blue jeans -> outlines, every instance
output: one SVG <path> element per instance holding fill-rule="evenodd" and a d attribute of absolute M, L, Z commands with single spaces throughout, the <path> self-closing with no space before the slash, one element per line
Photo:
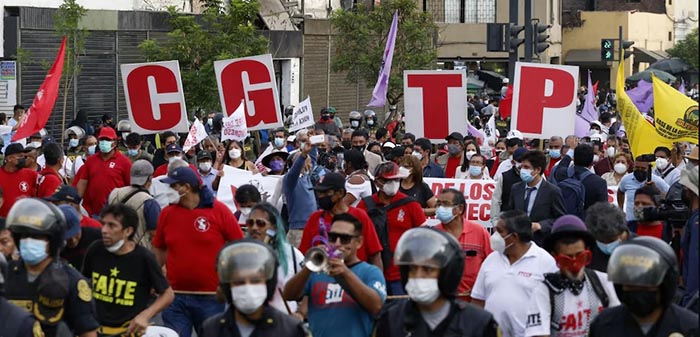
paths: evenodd
<path fill-rule="evenodd" d="M 406 293 L 402 285 L 400 280 L 396 281 L 393 281 L 387 282 L 387 285 L 388 295 L 396 296 L 399 295 L 406 295 Z"/>
<path fill-rule="evenodd" d="M 218 303 L 214 295 L 194 295 L 176 294 L 173 303 L 165 309 L 162 314 L 164 325 L 176 331 L 180 337 L 191 337 L 192 328 L 194 328 L 199 336 L 201 333 L 203 322 L 214 315 L 224 311 L 224 304 Z"/>

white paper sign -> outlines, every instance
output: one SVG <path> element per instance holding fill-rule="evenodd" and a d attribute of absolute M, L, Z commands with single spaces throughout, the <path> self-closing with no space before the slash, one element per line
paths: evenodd
<path fill-rule="evenodd" d="M 275 192 L 279 190 L 279 186 L 282 182 L 282 176 L 278 176 L 272 175 L 264 176 L 260 174 L 253 175 L 250 171 L 241 170 L 230 166 L 225 165 L 223 169 L 224 174 L 220 181 L 220 184 L 217 193 L 217 199 L 226 205 L 234 212 L 238 209 L 235 203 L 234 198 L 237 188 L 246 184 L 251 184 L 255 186 L 260 193 L 263 202 L 268 202 L 274 205 L 278 204 L 278 200 L 273 200 L 276 196 Z"/>
<path fill-rule="evenodd" d="M 189 133 L 183 147 L 183 151 L 186 152 L 191 148 L 199 143 L 208 136 L 205 128 L 203 124 L 197 119 L 195 119 L 189 131 Z"/>
<path fill-rule="evenodd" d="M 244 141 L 248 133 L 246 120 L 245 115 L 245 110 L 244 105 L 242 100 L 241 103 L 231 116 L 223 118 L 222 121 L 223 125 L 221 133 L 221 141 L 230 140 Z"/>
<path fill-rule="evenodd" d="M 311 106 L 310 97 L 307 96 L 307 98 L 301 102 L 294 108 L 292 118 L 292 122 L 289 128 L 289 133 L 308 127 L 313 126 L 315 123 L 313 115 Z"/>

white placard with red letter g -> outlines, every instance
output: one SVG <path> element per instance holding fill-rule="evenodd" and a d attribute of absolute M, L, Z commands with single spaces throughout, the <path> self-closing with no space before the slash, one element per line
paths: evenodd
<path fill-rule="evenodd" d="M 218 61 L 214 62 L 215 71 L 222 109 L 227 116 L 231 115 L 239 105 L 242 99 L 244 101 L 246 121 L 249 131 L 273 128 L 283 126 L 283 121 L 279 101 L 279 97 L 274 73 L 273 60 L 270 54 Z"/>
<path fill-rule="evenodd" d="M 575 124 L 576 104 L 578 81 L 578 66 L 572 66 L 541 64 L 518 62 L 515 67 L 513 93 L 511 129 L 518 129 L 524 137 L 545 139 L 553 136 L 566 136 L 574 133 Z"/>
<path fill-rule="evenodd" d="M 406 132 L 412 133 L 418 138 L 427 138 L 433 141 L 443 141 L 451 132 L 459 132 L 464 135 L 467 131 L 466 106 L 466 76 L 464 70 L 426 71 L 410 70 L 404 72 L 404 92 Z"/>
<path fill-rule="evenodd" d="M 188 133 L 186 108 L 178 61 L 168 61 L 121 65 L 121 72 L 129 118 L 132 123 L 132 131 L 141 134 L 152 134 L 170 130 L 177 133 Z"/>

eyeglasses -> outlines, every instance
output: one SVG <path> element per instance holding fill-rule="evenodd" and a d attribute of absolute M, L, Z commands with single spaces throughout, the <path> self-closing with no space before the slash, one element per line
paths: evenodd
<path fill-rule="evenodd" d="M 247 219 L 246 221 L 246 225 L 249 227 L 257 226 L 258 227 L 266 227 L 269 223 L 268 221 L 261 219 Z"/>
<path fill-rule="evenodd" d="M 338 238 L 339 239 L 340 239 L 341 244 L 349 244 L 353 238 L 357 237 L 357 235 L 346 234 L 342 233 L 336 233 L 330 232 L 329 234 L 328 232 L 328 237 L 329 241 L 331 244 L 336 242 Z"/>

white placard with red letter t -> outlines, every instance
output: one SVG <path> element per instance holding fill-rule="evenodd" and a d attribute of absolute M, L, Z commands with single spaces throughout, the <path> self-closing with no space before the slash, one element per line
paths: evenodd
<path fill-rule="evenodd" d="M 455 132 L 465 133 L 467 129 L 466 108 L 466 76 L 464 70 L 428 71 L 410 70 L 404 72 L 404 92 L 406 132 L 412 133 L 418 138 L 427 138 L 433 141 L 443 141 L 450 133 Z"/>
<path fill-rule="evenodd" d="M 178 133 L 188 133 L 187 116 L 183 88 L 180 74 L 178 60 L 174 61 L 168 61 L 133 64 L 121 64 L 121 71 L 129 119 L 132 123 L 132 131 L 143 135 L 157 133 L 169 130 Z"/>
<path fill-rule="evenodd" d="M 270 54 L 218 61 L 214 62 L 215 71 L 222 108 L 227 117 L 232 114 L 243 99 L 245 108 L 246 123 L 249 131 L 273 128 L 283 126 L 283 121 L 279 101 L 279 97 L 274 73 L 273 60 Z"/>
<path fill-rule="evenodd" d="M 511 129 L 518 129 L 525 137 L 543 139 L 558 136 L 564 137 L 574 133 L 575 123 L 577 90 L 578 86 L 578 66 L 555 65 L 519 62 L 515 66 L 513 93 Z"/>

